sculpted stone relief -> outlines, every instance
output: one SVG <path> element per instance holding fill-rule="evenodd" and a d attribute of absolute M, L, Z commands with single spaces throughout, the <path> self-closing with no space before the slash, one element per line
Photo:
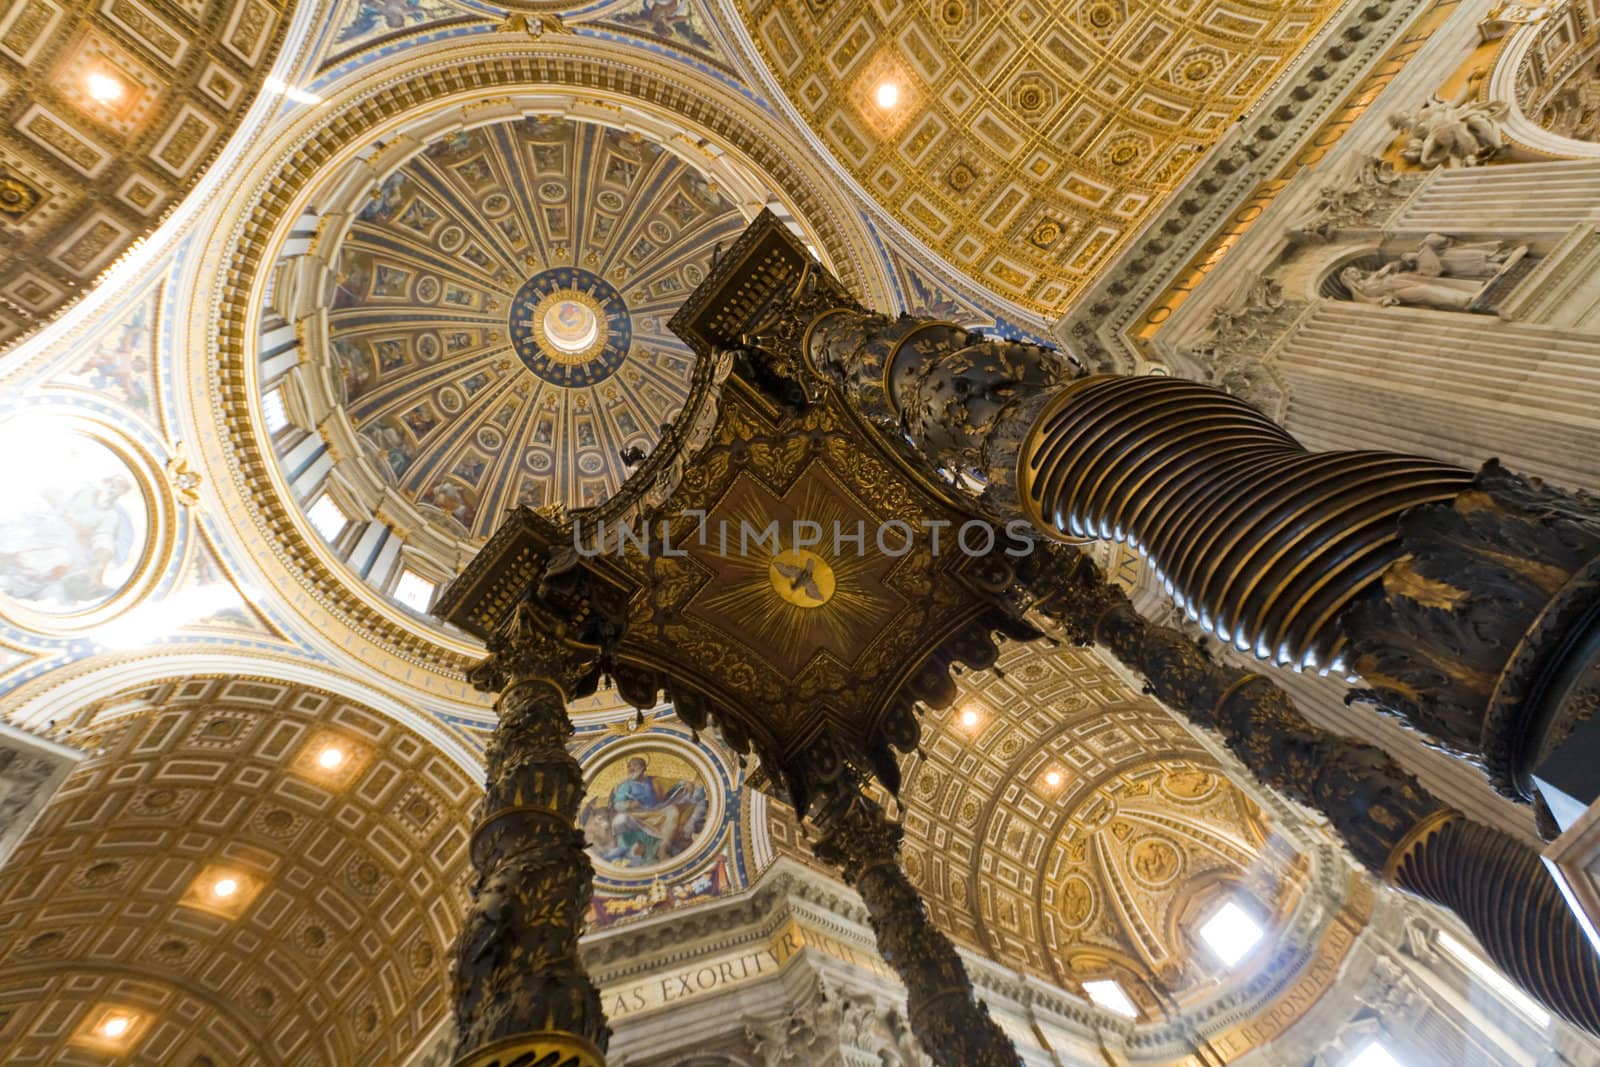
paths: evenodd
<path fill-rule="evenodd" d="M 1379 219 L 1386 210 L 1399 203 L 1414 185 L 1415 179 L 1396 172 L 1391 164 L 1377 157 L 1357 157 L 1347 164 L 1343 172 L 1321 186 L 1311 204 L 1284 228 L 1286 235 L 1293 243 L 1318 243 L 1332 240 L 1340 228 L 1359 225 Z"/>
<path fill-rule="evenodd" d="M 1206 369 L 1210 382 L 1276 418 L 1281 418 L 1287 404 L 1287 395 L 1282 384 L 1265 360 L 1273 344 L 1304 309 L 1304 302 L 1286 300 L 1279 282 L 1267 276 L 1253 280 L 1238 307 L 1225 305 L 1214 309 L 1207 337 L 1193 349 L 1193 355 Z"/>
<path fill-rule="evenodd" d="M 73 764 L 71 754 L 52 747 L 21 731 L 0 724 L 0 864 L 4 863 L 38 815 L 50 800 Z"/>
<path fill-rule="evenodd" d="M 1389 116 L 1390 125 L 1406 134 L 1406 143 L 1401 152 L 1402 158 L 1423 168 L 1470 166 L 1482 165 L 1507 146 L 1498 120 L 1507 112 L 1505 102 L 1480 103 L 1473 99 L 1474 87 L 1469 86 L 1448 100 L 1434 94 L 1418 108 L 1397 110 Z"/>
<path fill-rule="evenodd" d="M 1470 311 L 1495 278 L 1512 268 L 1528 253 L 1528 246 L 1499 241 L 1462 241 L 1437 233 L 1424 236 L 1415 251 L 1407 252 L 1373 270 L 1350 265 L 1339 271 L 1339 278 L 1354 300 L 1383 306 L 1405 305 L 1455 311 Z"/>
<path fill-rule="evenodd" d="M 932 1067 L 932 1062 L 913 1036 L 903 1005 L 884 1004 L 876 994 L 846 990 L 819 978 L 809 995 L 781 1019 L 745 1028 L 747 1039 L 763 1067 L 818 1067 L 870 1061 L 883 1067 Z"/>

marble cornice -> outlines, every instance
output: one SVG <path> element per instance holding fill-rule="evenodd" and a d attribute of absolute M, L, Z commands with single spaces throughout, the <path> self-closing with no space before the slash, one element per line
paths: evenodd
<path fill-rule="evenodd" d="M 669 912 L 659 917 L 594 935 L 581 946 L 586 965 L 601 981 L 612 981 L 764 939 L 791 920 L 800 920 L 875 952 L 863 905 L 851 890 L 781 856 L 752 887 L 740 894 L 694 908 Z"/>
<path fill-rule="evenodd" d="M 1341 103 L 1349 89 L 1382 57 L 1396 37 L 1433 0 L 1355 0 L 1299 63 L 1212 152 L 1130 245 L 1051 331 L 1063 344 L 1101 370 L 1129 372 L 1140 368 L 1141 355 L 1126 335 L 1131 324 L 1263 179 L 1278 171 Z"/>

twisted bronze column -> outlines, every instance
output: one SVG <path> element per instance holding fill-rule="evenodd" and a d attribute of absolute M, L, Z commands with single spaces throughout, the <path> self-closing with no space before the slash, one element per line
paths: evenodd
<path fill-rule="evenodd" d="M 1027 586 L 1037 597 L 1031 607 L 1058 621 L 1074 641 L 1101 644 L 1122 662 L 1146 677 L 1155 696 L 1193 721 L 1216 731 L 1261 782 L 1323 813 L 1356 856 L 1376 876 L 1453 911 L 1469 927 L 1497 965 L 1553 1012 L 1600 1036 L 1600 961 L 1534 849 L 1494 829 L 1474 822 L 1433 795 L 1380 748 L 1331 733 L 1308 722 L 1286 692 L 1262 675 L 1213 662 L 1196 643 L 1172 628 L 1155 625 L 1139 616 L 1123 592 L 1107 584 L 1092 563 L 1075 550 L 1063 549 L 1024 560 Z"/>
<path fill-rule="evenodd" d="M 954 945 L 930 921 L 923 902 L 898 863 L 902 829 L 888 819 L 882 807 L 848 783 L 825 799 L 813 816 L 825 835 L 811 846 L 818 857 L 836 867 L 847 882 L 856 888 L 866 905 L 879 950 L 907 988 L 910 1027 L 938 1067 L 1021 1067 L 1022 1061 L 1011 1042 L 977 998 Z"/>
<path fill-rule="evenodd" d="M 795 249 L 785 256 L 769 220 L 765 262 L 783 263 L 782 278 L 750 298 L 738 342 L 756 372 L 788 382 L 798 403 L 833 385 L 935 494 L 967 494 L 991 519 L 1027 525 L 1057 542 L 1091 535 L 1123 540 L 1145 552 L 1192 616 L 1237 647 L 1288 666 L 1358 669 L 1373 688 L 1367 695 L 1521 787 L 1534 760 L 1600 704 L 1600 501 L 1535 485 L 1490 467 L 1479 473 L 1416 457 L 1380 453 L 1312 454 L 1246 404 L 1213 388 L 1183 381 L 1088 376 L 1069 356 L 1044 347 L 986 337 L 949 323 L 872 314 Z M 1317 729 L 1295 710 L 1286 694 L 1261 675 L 1215 665 L 1183 634 L 1147 623 L 1095 574 L 1046 567 L 1029 584 L 1083 641 L 1098 641 L 1149 679 L 1155 694 L 1189 718 L 1216 729 L 1263 782 L 1323 812 L 1367 868 L 1454 910 L 1469 923 L 1498 963 L 1555 1011 L 1600 1034 L 1600 964 L 1529 847 L 1471 822 L 1433 796 L 1382 750 Z"/>
<path fill-rule="evenodd" d="M 1311 453 L 1261 413 L 1211 385 L 1160 377 L 1085 376 L 1067 355 L 1037 346 L 989 338 L 948 323 L 872 314 L 820 283 L 792 305 L 808 315 L 804 328 L 768 331 L 756 344 L 800 337 L 808 364 L 843 387 L 866 418 L 999 520 L 1021 521 L 1055 539 L 1109 539 L 1134 546 L 1191 619 L 1240 650 L 1279 665 L 1359 673 L 1366 686 L 1358 695 L 1399 715 L 1441 745 L 1483 764 L 1492 782 L 1509 796 L 1532 799 L 1532 769 L 1600 704 L 1600 499 L 1545 487 L 1489 465 L 1479 473 L 1420 457 L 1380 452 Z"/>
<path fill-rule="evenodd" d="M 1340 612 L 1400 555 L 1397 518 L 1413 506 L 1454 498 L 1472 479 L 1470 471 L 1429 460 L 1383 452 L 1309 452 L 1262 413 L 1213 387 L 1173 378 L 1099 376 L 1079 380 L 1056 394 L 1038 418 L 1018 464 L 1022 506 L 1037 524 L 1070 536 L 1128 543 L 1148 559 L 1167 592 L 1206 630 L 1263 660 L 1299 667 L 1343 669 L 1345 638 L 1336 625 Z"/>
<path fill-rule="evenodd" d="M 486 754 L 486 798 L 471 840 L 471 861 L 477 874 L 470 908 L 457 942 L 453 989 L 458 1040 L 456 1067 L 604 1067 L 609 1032 L 599 994 L 579 961 L 578 945 L 591 895 L 592 868 L 576 818 L 585 788 L 580 766 L 565 747 L 573 731 L 566 709 L 569 699 L 590 688 L 612 633 L 579 590 L 553 603 L 533 596 L 519 604 L 505 629 L 489 641 L 490 654 L 469 676 L 479 690 L 501 692 L 495 708 L 500 719 Z"/>
<path fill-rule="evenodd" d="M 1313 453 L 1252 407 L 1209 385 L 1163 377 L 1083 376 L 1060 354 L 1033 346 L 985 338 L 950 325 L 841 309 L 820 318 L 809 335 L 813 359 L 843 375 L 879 410 L 876 421 L 897 426 L 933 464 L 967 484 L 984 488 L 984 502 L 1057 538 L 1110 540 L 1128 544 L 1146 557 L 1169 594 L 1206 630 L 1263 660 L 1298 667 L 1343 669 L 1346 639 L 1337 624 L 1340 613 L 1401 555 L 1397 518 L 1411 507 L 1454 498 L 1472 482 L 1472 472 L 1433 460 L 1382 452 Z"/>

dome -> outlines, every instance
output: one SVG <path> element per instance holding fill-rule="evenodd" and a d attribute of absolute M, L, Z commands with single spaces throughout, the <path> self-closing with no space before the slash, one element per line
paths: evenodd
<path fill-rule="evenodd" d="M 611 495 L 628 475 L 624 454 L 649 453 L 687 394 L 694 356 L 664 326 L 683 297 L 702 279 L 713 248 L 739 233 L 745 221 L 707 179 L 677 156 L 636 133 L 539 116 L 452 132 L 429 143 L 384 178 L 330 252 L 325 341 L 332 403 L 350 422 L 366 466 L 447 537 L 486 538 L 506 509 L 520 505 L 593 506 Z"/>
<path fill-rule="evenodd" d="M 705 276 L 715 249 L 737 237 L 748 221 L 708 173 L 655 137 L 593 121 L 502 111 L 495 117 L 372 141 L 354 161 L 330 170 L 282 244 L 258 329 L 260 400 L 281 477 L 310 524 L 359 581 L 420 616 L 513 507 L 593 507 L 611 497 L 679 414 L 690 389 L 696 356 L 666 328 L 681 302 Z"/>
<path fill-rule="evenodd" d="M 382 645 L 396 676 L 409 681 L 418 667 L 445 672 L 429 683 L 453 690 L 477 643 L 427 615 L 434 600 L 515 506 L 590 507 L 610 499 L 677 420 L 704 368 L 666 325 L 706 274 L 717 246 L 731 244 L 758 211 L 771 210 L 830 268 L 880 305 L 890 291 L 863 220 L 797 143 L 775 131 L 769 115 L 738 94 L 677 82 L 669 72 L 633 70 L 618 84 L 613 52 L 539 69 L 572 89 L 564 94 L 536 91 L 516 40 L 498 37 L 465 68 L 485 84 L 442 91 L 433 65 L 420 67 L 392 92 L 395 109 L 372 111 L 354 85 L 305 113 L 312 140 L 261 162 L 257 197 L 240 196 L 226 266 L 208 267 L 213 302 L 186 324 L 209 363 L 189 384 L 230 421 L 226 467 L 244 495 L 241 516 L 285 564 L 284 576 L 320 630 Z"/>

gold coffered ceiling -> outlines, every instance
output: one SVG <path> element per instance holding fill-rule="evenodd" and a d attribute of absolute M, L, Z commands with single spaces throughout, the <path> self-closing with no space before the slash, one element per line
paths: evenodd
<path fill-rule="evenodd" d="M 16 0 L 0 10 L 0 345 L 21 335 L 71 301 L 136 240 L 150 232 L 196 181 L 243 117 L 270 68 L 294 5 L 292 0 L 105 0 L 95 3 L 54 0 Z"/>
<path fill-rule="evenodd" d="M 1196 161 L 1264 91 L 1340 5 L 1330 0 L 1261 3 L 1250 0 L 1067 0 L 877 0 L 867 5 L 818 0 L 757 0 L 740 8 L 748 30 L 783 92 L 842 166 L 914 234 L 980 283 L 1019 305 L 1048 316 L 1056 315 L 1177 187 Z M 887 81 L 899 89 L 894 106 L 880 107 L 876 90 Z"/>
<path fill-rule="evenodd" d="M 319 690 L 265 678 L 188 678 L 152 685 L 85 708 L 68 740 L 90 751 L 0 875 L 0 1045 L 7 1063 L 129 1063 L 213 1067 L 400 1064 L 448 1011 L 449 952 L 465 905 L 468 810 L 478 797 L 477 785 L 437 747 L 377 713 Z"/>

